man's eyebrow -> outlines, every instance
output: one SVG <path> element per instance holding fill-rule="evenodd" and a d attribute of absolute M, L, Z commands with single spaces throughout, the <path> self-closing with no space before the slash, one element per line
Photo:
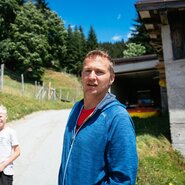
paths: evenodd
<path fill-rule="evenodd" d="M 85 66 L 82 68 L 89 69 L 93 67 Z"/>

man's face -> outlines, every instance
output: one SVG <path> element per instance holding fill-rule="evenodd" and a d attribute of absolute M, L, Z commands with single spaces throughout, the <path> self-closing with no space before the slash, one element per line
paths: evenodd
<path fill-rule="evenodd" d="M 114 80 L 114 74 L 111 73 L 109 68 L 110 64 L 108 60 L 99 56 L 95 57 L 88 58 L 86 59 L 83 64 L 82 75 L 82 80 L 83 90 L 85 95 L 93 95 L 101 97 L 105 96 L 110 86 Z"/>
<path fill-rule="evenodd" d="M 6 122 L 7 116 L 6 114 L 2 113 L 0 113 L 0 129 L 1 131 L 4 127 Z"/>

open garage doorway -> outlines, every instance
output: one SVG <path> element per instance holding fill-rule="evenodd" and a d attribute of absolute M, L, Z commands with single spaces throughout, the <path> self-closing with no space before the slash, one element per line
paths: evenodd
<path fill-rule="evenodd" d="M 158 70 L 154 69 L 150 69 L 150 70 L 137 71 L 121 73 L 116 73 L 115 81 L 111 89 L 111 92 L 116 95 L 117 99 L 121 102 L 129 107 L 135 107 L 140 105 L 140 103 L 143 103 L 143 105 L 150 106 L 161 109 L 161 98 L 160 93 L 159 78 L 159 74 Z"/>

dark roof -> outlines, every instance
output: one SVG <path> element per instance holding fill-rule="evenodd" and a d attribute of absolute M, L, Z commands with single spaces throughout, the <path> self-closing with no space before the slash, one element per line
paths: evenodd
<path fill-rule="evenodd" d="M 138 0 L 135 5 L 137 9 L 137 10 L 141 11 L 139 10 L 152 10 L 165 9 L 180 8 L 184 8 L 185 6 L 185 1 L 183 0 Z"/>
<path fill-rule="evenodd" d="M 135 5 L 141 20 L 143 22 L 148 33 L 150 38 L 150 44 L 152 45 L 156 52 L 160 61 L 164 60 L 163 59 L 162 41 L 161 34 L 161 25 L 169 24 L 168 23 L 168 18 L 167 13 L 170 11 L 178 11 L 184 9 L 185 9 L 185 0 L 138 0 Z"/>
<path fill-rule="evenodd" d="M 146 55 L 134 57 L 126 58 L 116 58 L 112 60 L 115 62 L 115 66 L 117 64 L 130 63 L 134 63 L 150 60 L 157 60 L 157 55 L 153 54 L 149 54 L 151 55 Z"/>

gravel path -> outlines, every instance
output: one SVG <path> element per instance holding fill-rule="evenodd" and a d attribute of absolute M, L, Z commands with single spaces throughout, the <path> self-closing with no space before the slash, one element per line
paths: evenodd
<path fill-rule="evenodd" d="M 64 130 L 69 113 L 70 110 L 53 110 L 47 111 L 37 112 L 27 116 L 22 119 L 15 121 L 9 123 L 10 127 L 14 128 L 16 131 L 19 139 L 21 150 L 21 156 L 14 162 L 15 166 L 14 185 L 57 185 L 57 179 L 61 156 L 63 137 Z"/>

